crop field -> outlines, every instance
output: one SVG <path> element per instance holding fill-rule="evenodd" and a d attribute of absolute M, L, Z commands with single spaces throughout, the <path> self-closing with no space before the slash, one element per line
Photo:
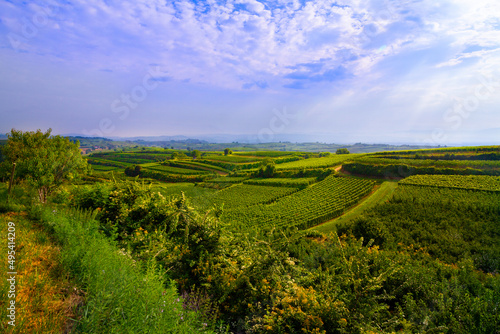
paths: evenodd
<path fill-rule="evenodd" d="M 397 333 L 401 332 L 496 333 L 500 322 L 498 303 L 500 292 L 500 177 L 499 147 L 450 148 L 369 154 L 334 154 L 323 152 L 239 151 L 226 155 L 221 151 L 197 151 L 138 147 L 127 151 L 100 152 L 86 156 L 81 169 L 87 170 L 86 161 L 95 169 L 91 174 L 68 179 L 50 195 L 45 204 L 34 203 L 35 182 L 16 182 L 10 195 L 7 182 L 0 184 L 0 213 L 5 212 L 8 221 L 25 220 L 22 231 L 32 225 L 46 228 L 45 242 L 56 241 L 63 255 L 61 264 L 79 287 L 68 289 L 82 297 L 75 309 L 76 333 L 104 333 L 111 322 L 115 333 L 159 332 L 184 333 Z M 30 170 L 20 164 L 18 181 Z M 8 179 L 9 165 L 2 164 L 3 179 Z M 187 322 L 190 310 L 197 310 L 190 326 Z M 43 299 L 52 300 L 52 295 L 44 294 Z M 32 332 L 25 326 L 18 332 Z M 0 246 L 6 249 L 7 239 Z"/>
<path fill-rule="evenodd" d="M 229 209 L 240 208 L 244 211 L 246 207 L 262 203 L 271 203 L 282 197 L 287 196 L 297 191 L 297 188 L 284 187 L 260 186 L 245 184 L 237 184 L 219 191 L 208 199 L 211 203 L 211 205 L 224 205 L 224 207 Z M 197 200 L 200 201 L 199 197 Z"/>
<path fill-rule="evenodd" d="M 375 184 L 375 181 L 348 178 L 334 177 L 329 177 L 324 180 L 312 186 L 285 197 L 268 205 L 263 204 L 251 206 L 245 209 L 231 208 L 222 217 L 224 221 L 229 222 L 236 228 L 241 227 L 243 230 L 249 226 L 262 228 L 275 226 L 288 227 L 294 226 L 303 229 L 323 222 L 341 215 L 345 210 L 354 205 L 364 196 L 370 192 Z M 242 194 L 237 193 L 233 196 L 242 196 Z"/>
<path fill-rule="evenodd" d="M 157 164 L 147 164 L 149 165 L 144 168 L 151 170 L 167 173 L 180 174 L 192 175 L 197 174 L 208 174 L 211 172 L 204 170 L 197 170 L 184 168 L 174 167 Z"/>
<path fill-rule="evenodd" d="M 206 181 L 208 182 L 215 183 L 241 183 L 244 181 L 248 179 L 248 177 L 220 177 L 210 180 Z"/>
<path fill-rule="evenodd" d="M 307 178 L 280 178 L 258 179 L 252 179 L 244 181 L 243 183 L 247 184 L 260 185 L 264 185 L 280 187 L 296 187 L 300 188 L 302 187 L 306 187 L 316 182 L 317 178 L 313 177 Z"/>
<path fill-rule="evenodd" d="M 301 152 L 295 152 L 275 151 L 251 151 L 249 152 L 234 152 L 234 155 L 240 156 L 257 157 L 262 157 L 266 158 L 271 157 L 280 157 L 294 155 Z"/>
<path fill-rule="evenodd" d="M 347 154 L 345 155 L 334 155 L 330 157 L 314 158 L 305 159 L 296 161 L 289 162 L 277 165 L 276 169 L 291 169 L 314 168 L 323 168 L 336 166 L 347 160 L 352 159 L 358 155 L 351 155 Z"/>
<path fill-rule="evenodd" d="M 496 176 L 481 176 L 469 175 L 465 176 L 459 175 L 413 175 L 399 182 L 400 184 L 411 185 L 435 187 L 439 187 L 476 190 L 487 191 L 500 192 L 500 177 Z"/>

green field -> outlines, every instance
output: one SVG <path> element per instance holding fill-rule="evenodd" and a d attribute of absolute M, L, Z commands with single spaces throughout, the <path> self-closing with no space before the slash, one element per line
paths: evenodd
<path fill-rule="evenodd" d="M 416 176 L 411 176 L 399 182 L 402 184 L 436 187 L 464 189 L 478 190 L 500 192 L 500 177 L 490 176 L 479 176 L 469 175 L 465 176 L 457 175 L 414 175 Z"/>
<path fill-rule="evenodd" d="M 338 225 L 342 224 L 343 225 L 350 223 L 356 218 L 365 212 L 367 212 L 372 209 L 377 205 L 382 203 L 391 198 L 394 191 L 397 187 L 397 182 L 391 181 L 385 181 L 379 186 L 377 188 L 374 193 L 365 199 L 360 202 L 360 204 L 351 209 L 341 216 L 316 226 L 310 229 L 326 233 L 335 232 Z"/>
<path fill-rule="evenodd" d="M 314 168 L 320 168 L 333 167 L 342 164 L 344 161 L 352 159 L 359 156 L 354 154 L 352 155 L 334 155 L 330 157 L 314 158 L 305 159 L 297 161 L 285 163 L 277 165 L 277 169 L 300 169 L 305 168 L 309 169 Z"/>
<path fill-rule="evenodd" d="M 260 151 L 245 146 L 226 157 L 221 150 L 196 152 L 157 148 L 130 149 L 125 152 L 97 152 L 87 157 L 93 173 L 80 178 L 68 179 L 51 194 L 47 204 L 36 203 L 36 191 L 29 177 L 21 178 L 30 168 L 20 168 L 19 179 L 9 197 L 6 184 L 0 185 L 0 212 L 6 213 L 2 220 L 16 220 L 25 231 L 32 224 L 48 235 L 32 233 L 35 248 L 37 236 L 62 251 L 59 264 L 79 287 L 73 290 L 84 296 L 72 315 L 78 333 L 100 333 L 109 330 L 118 333 L 146 332 L 278 334 L 292 333 L 497 333 L 500 320 L 500 175 L 499 146 L 489 146 L 337 155 L 304 152 Z M 19 332 L 37 332 L 25 326 L 36 323 L 25 319 L 48 319 L 52 316 L 42 306 L 23 310 Z M 51 300 L 53 293 L 43 293 L 43 300 Z M 4 164 L 0 170 L 6 179 L 8 169 Z M 0 283 L 3 295 L 8 286 Z M 0 248 L 7 250 L 6 238 Z M 44 272 L 43 277 L 58 277 Z M 52 328 L 48 332 L 61 332 Z"/>
<path fill-rule="evenodd" d="M 282 198 L 269 205 L 260 204 L 243 209 L 239 208 L 231 208 L 223 215 L 222 219 L 227 222 L 231 223 L 236 229 L 243 230 L 249 226 L 257 226 L 260 228 L 264 228 L 276 226 L 285 227 L 293 227 L 305 228 L 319 224 L 325 221 L 340 215 L 347 209 L 356 204 L 359 199 L 369 193 L 374 185 L 374 181 L 363 180 L 351 178 L 342 178 L 328 177 L 328 178 L 312 186 L 288 196 Z"/>

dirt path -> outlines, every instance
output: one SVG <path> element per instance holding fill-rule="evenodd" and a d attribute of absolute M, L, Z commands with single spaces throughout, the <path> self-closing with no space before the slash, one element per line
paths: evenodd
<path fill-rule="evenodd" d="M 340 216 L 325 222 L 321 224 L 311 228 L 311 230 L 315 230 L 320 231 L 326 233 L 335 231 L 337 223 L 345 223 L 350 221 L 354 219 L 367 210 L 371 209 L 376 205 L 388 199 L 393 193 L 397 186 L 397 182 L 389 181 L 384 181 L 380 186 L 375 186 L 373 191 L 362 199 L 359 203 L 350 209 Z"/>

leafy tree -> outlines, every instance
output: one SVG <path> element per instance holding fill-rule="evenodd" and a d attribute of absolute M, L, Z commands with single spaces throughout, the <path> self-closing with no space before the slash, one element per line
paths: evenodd
<path fill-rule="evenodd" d="M 227 156 L 227 155 L 231 155 L 233 152 L 231 149 L 227 148 L 224 150 L 224 155 Z"/>
<path fill-rule="evenodd" d="M 201 157 L 201 152 L 198 150 L 193 150 L 191 153 L 191 155 L 193 159 L 197 159 Z"/>
<path fill-rule="evenodd" d="M 174 160 L 178 158 L 179 156 L 180 155 L 176 152 L 173 152 L 171 155 L 171 159 Z"/>
<path fill-rule="evenodd" d="M 347 148 L 339 148 L 338 150 L 337 148 L 336 154 L 348 154 L 350 153 Z"/>
<path fill-rule="evenodd" d="M 130 166 L 126 168 L 124 172 L 126 174 L 124 175 L 135 177 L 141 174 L 142 168 L 142 166 L 138 165 L 136 166 Z"/>
<path fill-rule="evenodd" d="M 82 156 L 79 147 L 79 142 L 72 143 L 69 139 L 59 136 L 51 136 L 51 128 L 44 133 L 40 130 L 33 132 L 24 132 L 12 129 L 10 134 L 8 134 L 8 142 L 3 148 L 3 153 L 5 157 L 4 164 L 11 165 L 16 162 L 16 176 L 27 181 L 33 187 L 37 190 L 40 202 L 45 203 L 49 195 L 65 181 L 73 179 L 81 174 L 88 172 L 89 168 L 86 161 Z"/>
<path fill-rule="evenodd" d="M 258 177 L 267 178 L 271 178 L 275 175 L 276 171 L 276 168 L 274 164 L 268 164 L 268 165 L 261 167 L 257 175 Z"/>
<path fill-rule="evenodd" d="M 321 152 L 319 155 L 319 157 L 328 157 L 332 154 L 329 152 Z"/>

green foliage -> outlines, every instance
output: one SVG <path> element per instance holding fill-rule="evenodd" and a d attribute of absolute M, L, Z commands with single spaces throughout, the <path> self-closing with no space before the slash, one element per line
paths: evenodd
<path fill-rule="evenodd" d="M 500 220 L 500 194 L 490 192 L 405 185 L 400 185 L 393 197 L 388 203 L 376 207 L 368 214 L 354 222 L 352 226 L 338 232 L 344 232 L 351 229 L 355 236 L 374 239 L 377 244 L 387 249 L 398 249 L 400 243 L 406 246 L 412 245 L 417 248 L 425 248 L 432 256 L 451 264 L 467 259 L 472 259 L 478 269 L 488 272 L 498 272 L 500 268 L 500 244 L 498 238 L 500 234 L 500 228 L 498 224 Z"/>
<path fill-rule="evenodd" d="M 233 152 L 231 149 L 227 148 L 225 149 L 224 150 L 224 155 L 227 156 L 232 154 Z"/>
<path fill-rule="evenodd" d="M 475 176 L 471 175 L 467 176 L 453 175 L 415 175 L 400 181 L 401 184 L 418 185 L 422 186 L 441 187 L 461 189 L 481 190 L 486 191 L 500 192 L 500 176 Z"/>
<path fill-rule="evenodd" d="M 195 150 L 191 151 L 191 157 L 194 159 L 199 159 L 201 156 L 201 152 L 198 150 Z"/>
<path fill-rule="evenodd" d="M 208 181 L 208 182 L 221 183 L 241 183 L 249 178 L 247 177 L 233 177 L 228 176 L 224 177 L 219 177 Z"/>
<path fill-rule="evenodd" d="M 7 143 L 2 149 L 5 156 L 5 160 L 3 164 L 11 165 L 16 162 L 16 176 L 27 181 L 38 193 L 39 201 L 45 203 L 48 196 L 64 182 L 78 177 L 88 171 L 87 161 L 82 158 L 79 148 L 79 144 L 70 142 L 68 138 L 64 138 L 60 136 L 51 136 L 51 128 L 45 134 L 39 130 L 35 132 L 24 132 L 12 129 Z"/>
<path fill-rule="evenodd" d="M 248 184 L 259 185 L 264 185 L 280 187 L 291 187 L 304 188 L 316 182 L 317 178 L 275 178 L 253 179 L 247 180 L 242 183 Z"/>
<path fill-rule="evenodd" d="M 339 148 L 338 150 L 337 148 L 336 154 L 348 154 L 350 153 L 348 149 L 346 148 Z"/>
<path fill-rule="evenodd" d="M 62 246 L 62 263 L 76 279 L 86 292 L 85 304 L 81 309 L 75 331 L 83 333 L 179 333 L 208 332 L 195 313 L 185 310 L 174 286 L 167 282 L 163 271 L 156 263 L 154 259 L 144 262 L 144 269 L 123 250 L 119 250 L 98 232 L 98 226 L 89 212 L 73 210 L 64 212 L 52 211 L 41 208 L 33 208 L 32 216 L 52 229 L 56 239 Z"/>
<path fill-rule="evenodd" d="M 299 190 L 295 188 L 284 188 L 269 186 L 261 186 L 246 184 L 237 184 L 219 191 L 208 198 L 210 205 L 223 205 L 227 208 L 235 209 L 241 207 L 243 208 L 257 204 L 267 204 L 272 203 L 281 198 L 289 195 Z"/>
<path fill-rule="evenodd" d="M 338 216 L 359 201 L 359 199 L 369 193 L 374 186 L 374 182 L 358 179 L 334 177 L 330 176 L 312 186 L 276 200 L 271 206 L 262 204 L 241 208 L 228 207 L 221 219 L 231 224 L 232 228 L 244 230 L 252 226 L 258 226 L 263 229 L 275 226 L 287 228 L 293 226 L 303 229 L 316 225 Z M 290 188 L 276 188 L 280 189 L 292 189 Z"/>
<path fill-rule="evenodd" d="M 181 164 L 171 163 L 165 163 L 163 164 L 149 164 L 146 166 L 143 165 L 144 168 L 155 171 L 172 174 L 198 175 L 203 174 L 210 174 L 210 171 L 199 169 L 194 169 L 192 166 L 178 167 L 175 166 L 182 166 Z"/>
<path fill-rule="evenodd" d="M 275 167 L 279 170 L 286 169 L 302 169 L 323 168 L 336 166 L 343 163 L 345 160 L 354 158 L 350 155 L 332 155 L 334 156 L 319 158 L 312 158 L 299 160 L 280 164 Z"/>
<path fill-rule="evenodd" d="M 271 178 L 275 175 L 276 171 L 276 167 L 273 162 L 260 168 L 258 172 L 256 174 L 257 177 L 264 178 Z"/>
<path fill-rule="evenodd" d="M 130 232 L 122 234 L 121 245 L 134 259 L 146 261 L 153 256 L 177 283 L 191 308 L 201 310 L 209 324 L 221 320 L 231 325 L 231 332 L 262 333 L 333 333 L 406 332 L 493 333 L 500 320 L 498 305 L 500 294 L 500 279 L 498 275 L 487 275 L 475 270 L 469 257 L 463 257 L 455 264 L 445 263 L 442 257 L 407 243 L 400 229 L 395 228 L 400 221 L 393 214 L 408 215 L 436 205 L 436 212 L 443 209 L 436 200 L 452 191 L 442 202 L 453 205 L 449 198 L 458 198 L 457 206 L 465 207 L 468 196 L 464 190 L 443 189 L 444 193 L 426 196 L 431 202 L 415 197 L 419 191 L 399 193 L 382 209 L 377 208 L 374 216 L 368 215 L 352 229 L 354 234 L 363 234 L 365 238 L 307 233 L 305 237 L 299 233 L 282 229 L 264 229 L 262 220 L 255 230 L 248 227 L 240 234 L 231 234 L 227 226 L 222 225 L 217 218 L 228 214 L 219 207 L 204 215 L 198 214 L 183 197 L 173 200 L 163 200 L 142 187 L 122 184 L 113 189 L 108 198 L 109 203 L 98 216 L 103 225 L 109 221 L 103 212 L 113 209 L 116 214 L 112 221 L 120 221 L 123 227 L 137 221 L 143 222 Z M 306 204 L 317 204 L 318 209 L 326 205 L 321 199 L 340 187 L 339 199 L 349 195 L 348 189 L 372 187 L 371 181 L 331 177 L 307 189 L 325 189 L 314 197 L 305 189 L 266 207 L 281 207 L 277 204 L 283 201 L 281 213 L 286 213 L 294 205 L 304 212 L 309 212 L 311 207 Z M 469 216 L 478 215 L 482 219 L 499 205 L 496 198 L 485 201 L 492 193 L 472 192 L 480 197 L 468 204 L 469 209 L 476 208 Z M 245 207 L 241 204 L 242 212 L 248 212 L 259 205 Z M 493 237 L 499 233 L 488 230 L 478 240 L 489 234 Z M 424 224 L 420 230 L 425 231 L 432 227 Z M 147 216 L 154 224 L 144 224 Z M 223 192 L 246 185 L 240 185 L 218 192 Z M 391 207 L 404 201 L 406 206 Z M 394 225 L 386 225 L 389 220 L 394 220 Z M 421 188 L 427 191 L 437 191 L 432 188 Z M 416 208 L 410 211 L 410 201 Z M 490 259 L 499 257 L 492 252 Z M 283 218 L 286 222 L 293 214 Z"/>

